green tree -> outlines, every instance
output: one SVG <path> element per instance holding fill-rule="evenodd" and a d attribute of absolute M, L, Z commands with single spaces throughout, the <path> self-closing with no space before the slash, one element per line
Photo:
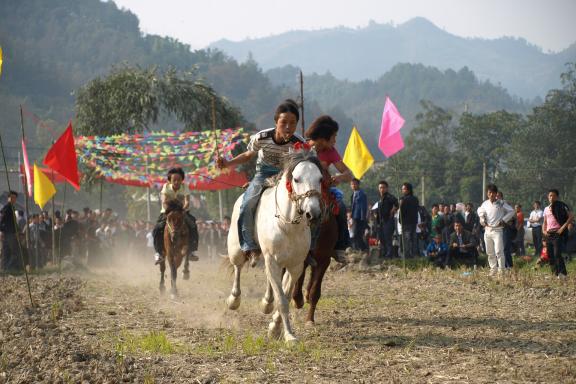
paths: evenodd
<path fill-rule="evenodd" d="M 576 146 L 576 63 L 568 63 L 566 72 L 561 77 L 563 88 L 550 91 L 542 105 L 534 108 L 532 112 L 527 117 L 527 123 L 513 137 L 508 171 L 503 179 L 512 188 L 517 189 L 518 198 L 526 204 L 535 199 L 543 200 L 546 192 L 549 188 L 556 188 L 560 190 L 564 200 L 574 205 L 576 201 L 576 163 L 574 150 Z"/>
<path fill-rule="evenodd" d="M 107 78 L 96 78 L 80 89 L 76 103 L 78 132 L 85 135 L 107 135 L 140 132 L 151 129 L 151 124 L 156 123 L 161 112 L 174 116 L 185 125 L 186 130 L 209 129 L 212 125 L 212 104 L 214 104 L 216 127 L 235 126 L 242 124 L 242 118 L 238 110 L 231 106 L 229 102 L 217 95 L 211 87 L 197 80 L 194 72 L 180 73 L 173 69 L 161 72 L 154 68 L 144 70 L 136 67 L 125 67 L 114 70 Z"/>

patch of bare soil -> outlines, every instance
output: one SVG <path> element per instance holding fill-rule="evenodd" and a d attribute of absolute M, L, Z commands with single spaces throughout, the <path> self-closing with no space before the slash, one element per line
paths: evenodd
<path fill-rule="evenodd" d="M 266 339 L 266 329 L 271 316 L 260 314 L 257 304 L 265 286 L 263 269 L 244 269 L 242 277 L 242 305 L 238 311 L 227 311 L 224 302 L 231 288 L 231 276 L 217 265 L 204 261 L 192 264 L 190 281 L 178 280 L 180 296 L 176 301 L 158 293 L 159 273 L 147 259 L 129 263 L 107 270 L 69 270 L 61 274 L 33 275 L 31 279 L 35 308 L 30 308 L 24 277 L 0 276 L 0 383 L 110 383 L 125 382 L 168 383 L 225 383 L 248 382 L 268 383 L 399 382 L 429 383 L 464 382 L 576 382 L 576 281 L 573 275 L 564 281 L 555 280 L 547 271 L 523 272 L 498 279 L 488 278 L 482 269 L 474 272 L 423 270 L 405 273 L 396 267 L 358 270 L 354 268 L 327 273 L 314 328 L 306 328 L 304 312 L 291 309 L 295 331 L 301 342 L 291 349 L 280 342 Z"/>

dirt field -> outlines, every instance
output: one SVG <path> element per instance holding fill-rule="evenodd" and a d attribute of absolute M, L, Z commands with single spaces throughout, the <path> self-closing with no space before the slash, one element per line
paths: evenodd
<path fill-rule="evenodd" d="M 191 281 L 179 281 L 180 297 L 176 302 L 158 294 L 158 271 L 147 260 L 108 270 L 83 271 L 75 269 L 32 277 L 31 281 L 36 308 L 30 309 L 24 276 L 0 278 L 0 383 L 136 382 L 143 383 L 221 383 L 254 382 L 258 383 L 411 382 L 417 383 L 576 382 L 576 280 L 573 273 L 565 282 L 552 278 L 548 270 L 533 272 L 528 270 L 502 279 L 487 278 L 483 269 L 469 275 L 456 271 L 421 270 L 405 272 L 395 267 L 367 272 L 353 271 L 328 273 L 316 318 L 318 324 L 312 329 L 304 327 L 304 312 L 291 309 L 296 333 L 302 342 L 290 349 L 280 342 L 267 340 L 266 331 L 270 316 L 259 313 L 257 305 L 264 285 L 263 270 L 257 269 L 244 270 L 242 304 L 236 313 L 225 309 L 224 300 L 231 288 L 231 277 L 216 264 L 201 261 L 193 264 Z"/>

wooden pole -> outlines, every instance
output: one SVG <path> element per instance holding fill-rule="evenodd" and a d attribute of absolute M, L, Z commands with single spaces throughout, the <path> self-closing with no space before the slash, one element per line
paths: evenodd
<path fill-rule="evenodd" d="M 486 192 L 486 161 L 484 161 L 483 164 L 482 183 L 482 190 L 480 202 L 484 201 Z"/>
<path fill-rule="evenodd" d="M 421 177 L 421 205 L 423 206 L 427 205 L 425 203 L 425 178 L 423 174 Z"/>
<path fill-rule="evenodd" d="M 299 74 L 300 86 L 300 104 L 301 114 L 300 118 L 301 122 L 301 126 L 302 136 L 304 136 L 305 128 L 305 113 L 304 106 L 303 75 L 302 71 L 301 69 Z"/>
<path fill-rule="evenodd" d="M 29 278 L 28 273 L 26 269 L 25 264 L 23 252 L 22 245 L 19 238 L 19 233 L 15 211 L 14 207 L 12 207 L 12 211 L 14 223 L 16 231 L 16 237 L 19 250 L 20 258 L 23 268 L 25 275 L 30 302 L 32 307 L 34 307 L 34 303 L 32 298 Z M 7 184 L 9 190 L 11 190 L 7 165 L 5 155 L 3 143 L 2 138 L 0 133 L 0 147 L 4 164 Z"/>
<path fill-rule="evenodd" d="M 26 219 L 25 230 L 25 239 L 26 249 L 28 250 L 28 254 L 29 258 L 28 263 L 30 264 L 31 260 L 30 259 L 30 238 L 28 222 L 29 216 L 28 181 L 26 172 L 24 172 L 24 185 L 25 207 L 25 215 Z M 25 143 L 25 137 L 23 119 L 23 114 L 22 107 L 20 104 L 20 118 L 21 126 L 22 142 Z M 23 156 L 25 155 L 23 151 Z"/>

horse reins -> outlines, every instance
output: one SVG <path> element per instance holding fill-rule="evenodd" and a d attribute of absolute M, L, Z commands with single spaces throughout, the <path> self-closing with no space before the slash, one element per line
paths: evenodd
<path fill-rule="evenodd" d="M 277 199 L 277 193 L 279 185 L 278 183 L 275 187 L 275 204 L 276 210 L 275 217 L 282 221 L 286 224 L 300 224 L 304 213 L 301 207 L 304 199 L 309 197 L 318 196 L 321 204 L 323 204 L 322 194 L 316 190 L 309 190 L 304 193 L 300 194 L 294 194 L 293 192 L 289 192 L 289 196 L 291 201 L 296 204 L 296 216 L 292 220 L 288 221 L 288 219 L 280 214 Z"/>

